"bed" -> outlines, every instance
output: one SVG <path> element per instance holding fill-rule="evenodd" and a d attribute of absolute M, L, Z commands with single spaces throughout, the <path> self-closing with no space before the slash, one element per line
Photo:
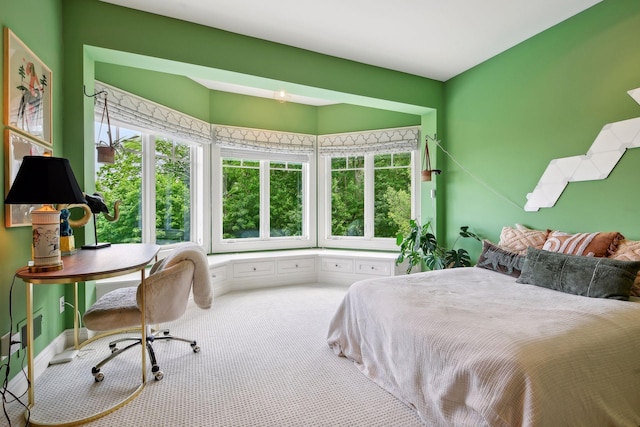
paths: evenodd
<path fill-rule="evenodd" d="M 415 410 L 427 426 L 640 426 L 640 302 L 587 297 L 517 282 L 515 277 L 475 266 L 359 281 L 351 285 L 330 323 L 327 342 L 336 354 L 350 359 L 362 373 Z"/>

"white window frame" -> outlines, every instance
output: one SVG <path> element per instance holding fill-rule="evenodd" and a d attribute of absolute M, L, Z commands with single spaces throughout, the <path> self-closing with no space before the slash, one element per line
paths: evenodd
<path fill-rule="evenodd" d="M 214 144 L 211 148 L 211 182 L 210 191 L 212 203 L 211 216 L 211 235 L 212 251 L 218 253 L 257 251 L 264 250 L 308 248 L 316 246 L 316 200 L 315 196 L 316 180 L 316 166 L 315 155 L 309 155 L 309 162 L 303 162 L 302 173 L 303 189 L 302 236 L 288 236 L 270 237 L 270 230 L 269 169 L 270 159 L 260 159 L 260 178 L 261 184 L 260 207 L 261 216 L 260 221 L 260 238 L 222 239 L 223 223 L 223 191 L 222 187 L 223 179 L 222 157 L 220 147 Z"/>
<path fill-rule="evenodd" d="M 321 172 L 318 178 L 318 246 L 329 248 L 397 251 L 396 238 L 382 238 L 374 237 L 374 227 L 375 215 L 374 206 L 375 202 L 374 187 L 374 159 L 375 153 L 365 153 L 364 158 L 365 168 L 365 179 L 364 236 L 337 236 L 331 235 L 331 156 L 319 156 L 319 168 Z M 420 206 L 419 154 L 418 150 L 411 150 L 411 217 L 415 218 Z"/>
<path fill-rule="evenodd" d="M 190 194 L 191 206 L 190 211 L 191 241 L 200 244 L 205 248 L 209 248 L 209 240 L 204 238 L 209 234 L 205 234 L 205 205 L 209 200 L 206 194 L 205 184 L 208 180 L 208 168 L 204 168 L 204 160 L 208 154 L 209 146 L 201 144 L 182 141 L 175 137 L 163 135 L 155 131 L 115 120 L 111 120 L 112 128 L 119 127 L 141 132 L 142 154 L 141 225 L 141 238 L 143 243 L 156 244 L 155 225 L 156 220 L 155 199 L 156 178 L 155 169 L 155 138 L 167 138 L 182 144 L 190 145 L 190 149 L 192 162 L 190 170 L 191 176 Z M 174 248 L 177 244 L 170 244 L 161 246 L 161 253 Z M 94 124 L 100 122 L 97 116 Z M 97 164 L 97 153 L 95 160 Z"/>

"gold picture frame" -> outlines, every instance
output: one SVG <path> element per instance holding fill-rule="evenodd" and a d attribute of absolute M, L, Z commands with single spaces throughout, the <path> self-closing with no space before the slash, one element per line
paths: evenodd
<path fill-rule="evenodd" d="M 24 133 L 41 143 L 47 145 L 52 145 L 52 72 L 9 28 L 4 27 L 4 121 L 5 125 Z"/>
<path fill-rule="evenodd" d="M 9 128 L 5 128 L 4 138 L 5 142 L 5 195 L 8 194 L 10 188 L 16 176 L 24 157 L 28 155 L 43 156 L 53 156 L 52 148 Z M 42 205 L 29 205 L 13 204 L 9 205 L 5 204 L 5 227 L 31 226 L 31 220 L 30 211 Z M 35 181 L 33 184 L 38 185 Z"/>

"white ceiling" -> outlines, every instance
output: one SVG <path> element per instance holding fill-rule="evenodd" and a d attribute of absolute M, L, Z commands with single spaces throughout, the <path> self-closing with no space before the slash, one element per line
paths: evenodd
<path fill-rule="evenodd" d="M 447 80 L 572 16 L 600 2 L 599 0 L 339 0 L 101 0 L 106 2 L 217 28 L 347 59 L 443 81 Z"/>

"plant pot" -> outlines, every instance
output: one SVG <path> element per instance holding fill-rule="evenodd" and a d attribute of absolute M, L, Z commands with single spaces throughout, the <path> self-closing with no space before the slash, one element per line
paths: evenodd
<path fill-rule="evenodd" d="M 423 183 L 424 182 L 432 181 L 432 179 L 433 175 L 437 175 L 441 173 L 441 171 L 439 170 L 423 170 L 421 173 Z"/>
<path fill-rule="evenodd" d="M 115 148 L 111 146 L 97 146 L 98 156 L 98 163 L 106 163 L 113 164 L 115 161 Z"/>

